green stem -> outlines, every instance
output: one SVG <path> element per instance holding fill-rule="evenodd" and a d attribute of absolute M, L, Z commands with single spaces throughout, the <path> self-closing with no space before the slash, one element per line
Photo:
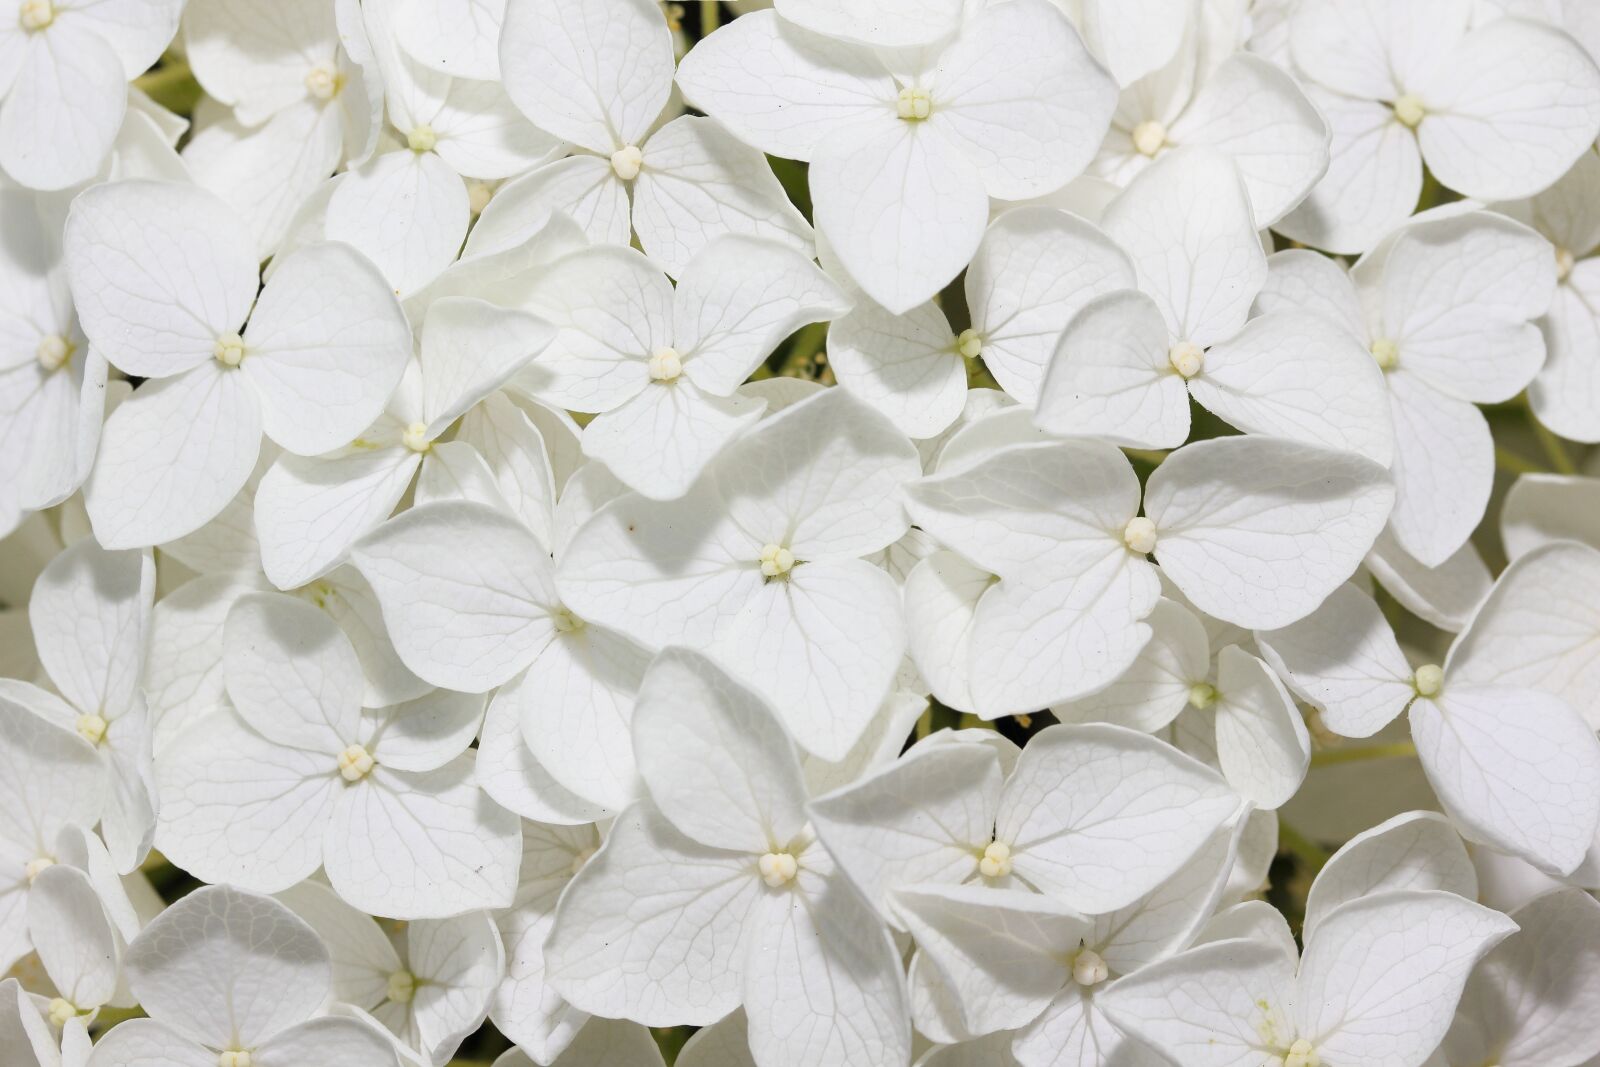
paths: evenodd
<path fill-rule="evenodd" d="M 1311 767 L 1324 767 L 1357 762 L 1386 759 L 1414 758 L 1417 754 L 1414 744 L 1410 742 L 1396 742 L 1392 743 L 1348 748 L 1329 749 L 1314 753 L 1311 759 Z"/>
<path fill-rule="evenodd" d="M 716 0 L 701 0 L 701 38 L 708 36 L 720 26 L 720 3 Z"/>
<path fill-rule="evenodd" d="M 1577 474 L 1577 466 L 1569 455 L 1560 438 L 1539 421 L 1530 408 L 1528 412 L 1529 422 L 1545 454 L 1556 472 L 1565 475 Z"/>
<path fill-rule="evenodd" d="M 1495 455 L 1497 467 L 1501 470 L 1513 474 L 1550 473 L 1547 469 L 1496 444 Z"/>
<path fill-rule="evenodd" d="M 1322 869 L 1330 858 L 1330 853 L 1280 819 L 1279 824 L 1279 852 L 1288 852 L 1307 865 L 1313 875 Z"/>

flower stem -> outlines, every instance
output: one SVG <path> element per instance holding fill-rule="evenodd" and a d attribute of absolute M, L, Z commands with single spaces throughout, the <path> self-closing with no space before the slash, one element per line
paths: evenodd
<path fill-rule="evenodd" d="M 1330 853 L 1280 819 L 1278 828 L 1279 838 L 1279 851 L 1289 853 L 1307 865 L 1312 875 L 1321 870 L 1329 860 Z"/>
<path fill-rule="evenodd" d="M 716 0 L 701 0 L 701 38 L 708 36 L 720 25 L 720 3 Z"/>
<path fill-rule="evenodd" d="M 1547 469 L 1496 444 L 1495 451 L 1496 465 L 1500 470 L 1513 474 L 1550 473 Z"/>
<path fill-rule="evenodd" d="M 1323 767 L 1349 763 L 1386 759 L 1413 758 L 1417 755 L 1414 744 L 1410 742 L 1391 743 L 1349 748 L 1328 749 L 1314 753 L 1311 760 L 1311 767 Z"/>
<path fill-rule="evenodd" d="M 1529 408 L 1528 414 L 1529 422 L 1547 458 L 1556 472 L 1563 475 L 1572 475 L 1577 473 L 1577 467 L 1559 437 L 1540 422 Z"/>

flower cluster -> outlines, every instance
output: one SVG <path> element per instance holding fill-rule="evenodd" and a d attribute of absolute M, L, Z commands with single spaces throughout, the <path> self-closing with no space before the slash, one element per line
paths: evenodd
<path fill-rule="evenodd" d="M 16 1067 L 505 1067 L 1597 1067 L 1600 1043 L 1600 451 L 1600 22 L 1593 0 L 0 0 L 0 1064 Z"/>

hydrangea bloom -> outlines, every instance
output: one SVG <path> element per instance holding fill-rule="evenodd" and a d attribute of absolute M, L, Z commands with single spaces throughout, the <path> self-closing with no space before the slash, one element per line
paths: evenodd
<path fill-rule="evenodd" d="M 0 0 L 0 1067 L 1598 1067 L 1600 1057 L 1600 397 L 1600 4 L 1567 0 Z"/>

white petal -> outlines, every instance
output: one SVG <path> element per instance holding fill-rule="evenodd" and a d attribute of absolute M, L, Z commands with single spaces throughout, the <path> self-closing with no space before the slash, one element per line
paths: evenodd
<path fill-rule="evenodd" d="M 1267 271 L 1247 193 L 1232 160 L 1213 150 L 1199 147 L 1171 152 L 1138 176 L 1106 211 L 1104 229 L 1127 251 L 1134 264 L 1141 288 L 1157 300 L 1172 337 L 1206 347 L 1236 333 L 1244 324 L 1252 301 L 1266 280 Z"/>
<path fill-rule="evenodd" d="M 328 204 L 326 238 L 350 244 L 376 264 L 395 292 L 402 295 L 417 289 L 437 275 L 456 255 L 466 234 L 471 214 L 467 190 L 460 176 L 434 153 L 418 153 L 404 149 L 377 155 L 343 177 Z"/>
<path fill-rule="evenodd" d="M 307 880 L 274 896 L 310 925 L 328 947 L 332 960 L 332 990 L 334 999 L 357 1005 L 376 1004 L 387 995 L 387 976 L 400 968 L 402 961 L 395 947 L 376 919 L 365 915 L 345 902 L 328 886 L 317 880 Z"/>
<path fill-rule="evenodd" d="M 1416 812 L 1401 814 L 1354 837 L 1336 852 L 1317 876 L 1307 897 L 1304 930 L 1308 940 L 1320 921 L 1344 903 L 1375 893 L 1399 890 L 1443 890 L 1471 900 L 1477 897 L 1478 879 L 1462 840 L 1446 819 L 1434 812 Z"/>
<path fill-rule="evenodd" d="M 357 543 L 352 560 L 376 591 L 396 648 L 405 664 L 431 684 L 481 693 L 505 681 L 526 666 L 555 635 L 551 615 L 558 605 L 546 551 L 518 521 L 484 504 L 442 504 L 410 510 Z"/>
<path fill-rule="evenodd" d="M 524 410 L 503 393 L 492 394 L 468 413 L 456 430 L 455 441 L 470 444 L 485 461 L 493 473 L 502 498 L 543 544 L 555 546 L 553 527 L 556 504 L 556 484 L 551 453 L 563 443 L 559 438 L 549 443 L 532 417 L 535 412 Z"/>
<path fill-rule="evenodd" d="M 705 393 L 689 379 L 664 383 L 651 382 L 642 392 L 612 410 L 595 418 L 584 431 L 584 454 L 606 465 L 624 484 L 651 499 L 671 500 L 681 496 L 728 443 L 755 424 L 762 414 L 763 402 L 737 395 L 726 397 Z"/>
<path fill-rule="evenodd" d="M 485 715 L 476 770 L 478 783 L 495 802 L 527 819 L 563 826 L 583 825 L 608 816 L 608 810 L 572 793 L 557 782 L 532 754 L 523 740 L 517 706 L 510 700 L 492 700 Z"/>
<path fill-rule="evenodd" d="M 520 852 L 520 831 L 517 816 L 488 799 L 474 781 L 473 755 L 469 752 L 430 772 L 388 771 L 380 765 L 368 779 L 340 792 L 328 830 L 325 866 L 330 882 L 343 899 L 364 911 L 405 919 L 456 915 L 471 910 L 508 907 L 514 892 Z"/>
<path fill-rule="evenodd" d="M 1188 386 L 1195 400 L 1240 430 L 1304 441 L 1362 455 L 1386 468 L 1393 461 L 1394 437 L 1383 373 L 1369 352 L 1345 332 L 1318 316 L 1292 312 L 1269 312 L 1253 318 L 1239 333 L 1205 352 L 1203 371 Z"/>
<path fill-rule="evenodd" d="M 1427 568 L 1399 546 L 1392 533 L 1386 530 L 1378 539 L 1365 562 L 1366 567 L 1386 590 L 1405 608 L 1431 624 L 1448 632 L 1458 632 L 1465 627 L 1492 584 L 1493 577 L 1477 548 L 1469 541 L 1437 567 Z"/>
<path fill-rule="evenodd" d="M 442 105 L 429 124 L 437 139 L 434 151 L 454 170 L 464 177 L 486 180 L 506 179 L 561 157 L 567 146 L 533 124 L 514 106 L 500 82 L 454 78 Z"/>
<path fill-rule="evenodd" d="M 430 305 L 422 332 L 421 364 L 423 380 L 424 419 L 432 436 L 443 432 L 455 420 L 503 384 L 554 337 L 554 329 L 538 317 L 513 309 L 502 309 L 486 301 L 465 297 L 446 297 Z"/>
<path fill-rule="evenodd" d="M 412 1 L 395 5 L 394 28 L 396 37 L 409 54 L 433 68 L 460 78 L 498 79 L 500 75 L 498 47 L 506 5 L 505 0 L 454 0 L 444 3 Z"/>
<path fill-rule="evenodd" d="M 897 86 L 883 64 L 869 50 L 828 40 L 765 12 L 754 12 L 723 26 L 692 49 L 678 70 L 677 82 L 689 102 L 723 124 L 740 140 L 772 155 L 809 161 L 822 144 L 846 128 L 868 122 L 886 130 L 892 121 Z"/>
<path fill-rule="evenodd" d="M 1600 264 L 1587 260 L 1577 264 L 1565 284 L 1558 288 L 1550 311 L 1540 324 L 1547 352 L 1546 362 L 1528 391 L 1529 401 L 1540 422 L 1562 437 L 1588 443 L 1600 441 L 1600 423 L 1593 414 L 1600 409 L 1600 362 L 1592 356 L 1600 347 L 1600 318 L 1593 309 L 1600 305 Z"/>
<path fill-rule="evenodd" d="M 1289 28 L 1295 63 L 1319 83 L 1348 95 L 1391 101 L 1429 75 L 1465 33 L 1470 13 L 1469 0 L 1426 0 L 1402 5 L 1333 4 L 1312 6 L 1291 15 Z"/>
<path fill-rule="evenodd" d="M 193 531 L 218 514 L 241 489 L 255 466 L 261 443 L 262 417 L 260 401 L 240 375 L 212 361 L 174 378 L 148 381 L 107 420 L 97 461 L 85 487 L 86 502 L 96 537 L 108 548 L 126 548 L 166 542 Z M 174 426 L 184 427 L 183 434 L 171 433 Z"/>
<path fill-rule="evenodd" d="M 130 945 L 125 960 L 130 987 L 147 1011 L 186 1036 L 212 1047 L 259 1046 L 287 1027 L 302 1021 L 321 1008 L 330 990 L 331 970 L 329 952 L 311 928 L 279 902 L 224 886 L 205 886 L 171 906 Z M 273 989 L 273 996 L 262 996 L 263 989 Z"/>
<path fill-rule="evenodd" d="M 934 107 L 928 123 L 953 140 L 961 152 L 976 164 L 989 195 L 1004 200 L 1026 199 L 1056 190 L 1080 173 L 1093 157 L 1107 129 L 1118 97 L 1115 83 L 1093 59 L 1062 11 L 1043 0 L 1016 0 L 980 10 L 963 28 L 926 76 Z"/>
<path fill-rule="evenodd" d="M 1294 978 L 1294 962 L 1276 946 L 1242 938 L 1204 945 L 1151 965 L 1118 981 L 1097 999 L 1116 1025 L 1146 1044 L 1193 1067 L 1256 1067 L 1263 1062 L 1262 1044 L 1263 1028 L 1271 1033 L 1285 1021 Z"/>
<path fill-rule="evenodd" d="M 254 309 L 245 341 L 246 355 L 238 370 L 261 395 L 263 429 L 277 444 L 298 455 L 318 455 L 348 443 L 377 418 L 404 371 L 411 349 L 411 332 L 395 296 L 371 262 L 348 247 L 330 243 L 301 248 L 279 263 Z"/>
<path fill-rule="evenodd" d="M 470 231 L 465 252 L 470 256 L 481 256 L 513 248 L 540 230 L 550 221 L 553 213 L 564 214 L 579 225 L 591 242 L 627 246 L 630 238 L 629 206 L 626 187 L 605 159 L 580 154 L 539 167 L 501 186 Z"/>
<path fill-rule="evenodd" d="M 961 5 L 953 0 L 937 0 L 933 3 L 920 3 L 913 0 L 893 0 L 866 8 L 839 0 L 779 0 L 776 6 L 784 19 L 813 32 L 873 47 L 894 48 L 931 44 L 953 32 L 960 23 Z"/>
<path fill-rule="evenodd" d="M 1355 586 L 1347 584 L 1338 587 L 1314 613 L 1284 628 L 1256 633 L 1263 654 L 1297 694 L 1320 710 L 1324 723 L 1335 732 L 1346 737 L 1370 737 L 1398 716 L 1415 694 L 1411 670 L 1390 627 L 1373 599 Z"/>
<path fill-rule="evenodd" d="M 1594 694 L 1600 684 L 1600 656 L 1600 618 L 1596 614 L 1595 592 L 1600 589 L 1600 552 L 1586 546 L 1557 542 L 1513 560 L 1449 654 L 1451 679 L 1478 684 L 1528 686 L 1558 697 L 1590 719 L 1596 716 Z"/>
<path fill-rule="evenodd" d="M 149 552 L 107 552 L 89 537 L 66 549 L 47 566 L 35 583 L 29 603 L 29 617 L 42 664 L 59 691 L 80 710 L 114 717 L 128 709 L 141 678 L 146 634 L 154 598 L 155 568 Z"/>
<path fill-rule="evenodd" d="M 666 124 L 648 138 L 643 169 L 633 185 L 633 223 L 642 248 L 670 274 L 676 276 L 705 245 L 722 234 L 737 233 L 774 239 L 810 258 L 813 253 L 812 229 L 792 203 L 761 153 L 743 144 L 714 120 L 684 115 Z"/>
<path fill-rule="evenodd" d="M 210 96 L 234 109 L 235 114 L 250 126 L 259 126 L 273 115 L 308 97 L 305 78 L 320 63 L 331 67 L 338 44 L 333 6 L 305 0 L 292 0 L 273 10 L 231 0 L 217 0 L 196 5 L 183 21 L 184 49 L 195 75 Z"/>
<path fill-rule="evenodd" d="M 328 616 L 309 603 L 280 594 L 251 594 L 236 600 L 225 625 L 224 671 L 229 698 L 242 719 L 266 739 L 282 745 L 335 755 L 357 739 L 364 679 L 355 652 L 347 638 Z"/>
<path fill-rule="evenodd" d="M 1083 6 L 1083 30 L 1086 38 L 1120 85 L 1125 85 L 1168 62 L 1181 44 L 1189 20 L 1181 4 L 1170 0 L 1091 0 Z"/>
<path fill-rule="evenodd" d="M 752 913 L 747 939 L 745 990 L 752 1058 L 775 1067 L 803 1067 L 824 1063 L 904 1063 L 910 1058 L 911 1034 L 905 987 L 898 952 L 878 917 L 847 882 L 836 876 L 826 880 L 805 874 L 793 892 L 769 895 Z"/>
<path fill-rule="evenodd" d="M 28 922 L 31 939 L 48 976 L 60 995 L 83 1012 L 107 1005 L 118 989 L 121 943 L 86 873 L 59 863 L 38 874 L 27 893 Z"/>
<path fill-rule="evenodd" d="M 1139 448 L 1174 448 L 1186 441 L 1190 427 L 1189 394 L 1182 377 L 1175 373 L 1170 359 L 1167 328 L 1158 303 L 1138 290 L 1126 289 L 1092 299 L 1070 321 L 1059 338 L 1039 390 L 1035 424 L 1057 435 L 1102 437 L 1111 442 Z"/>
<path fill-rule="evenodd" d="M 323 837 L 342 783 L 338 775 L 337 752 L 317 753 L 272 744 L 248 728 L 232 709 L 224 705 L 189 723 L 163 747 L 155 768 L 160 806 L 155 846 L 175 864 L 209 882 L 225 882 L 258 892 L 277 892 L 309 876 L 323 863 Z"/>
<path fill-rule="evenodd" d="M 984 364 L 1007 392 L 1024 404 L 1034 403 L 1059 334 L 1089 300 L 1112 290 L 1134 287 L 1134 271 L 1126 255 L 1101 229 L 1071 214 L 1053 208 L 1028 206 L 1006 211 L 990 224 L 967 270 L 965 289 L 974 327 L 982 338 Z"/>
<path fill-rule="evenodd" d="M 489 916 L 482 911 L 442 920 L 421 920 L 406 927 L 409 970 L 423 980 L 411 1004 L 424 1049 L 435 1062 L 452 1058 L 462 1041 L 480 1026 L 486 1016 L 490 1000 L 505 968 L 505 954 L 498 931 Z"/>
<path fill-rule="evenodd" d="M 1217 149 L 1234 159 L 1250 198 L 1257 226 L 1269 226 L 1300 202 L 1326 170 L 1329 160 L 1329 126 L 1292 76 L 1275 65 L 1248 53 L 1236 53 L 1207 75 L 1183 115 L 1170 126 L 1169 135 L 1175 144 L 1203 144 Z"/>
<path fill-rule="evenodd" d="M 958 419 L 967 396 L 967 370 L 955 347 L 956 338 L 939 308 L 933 303 L 922 304 L 903 315 L 894 315 L 866 300 L 829 327 L 827 355 L 839 383 L 885 415 L 909 436 L 916 439 L 933 438 Z"/>
<path fill-rule="evenodd" d="M 973 566 L 956 553 L 939 549 L 917 564 L 903 580 L 908 650 L 931 692 L 949 707 L 971 711 L 976 705 L 973 695 L 975 658 L 972 649 L 974 619 L 981 599 L 990 588 L 992 575 L 987 571 Z"/>
<path fill-rule="evenodd" d="M 161 1023 L 149 1018 L 133 1018 L 110 1029 L 95 1043 L 88 1067 L 213 1067 L 217 1055 Z"/>
<path fill-rule="evenodd" d="M 254 1052 L 252 1062 L 263 1067 L 294 1067 L 316 1057 L 324 1057 L 345 1067 L 388 1067 L 394 1060 L 393 1048 L 381 1031 L 371 1024 L 351 1018 L 324 1017 L 312 1019 L 282 1031 Z"/>
<path fill-rule="evenodd" d="M 1447 892 L 1389 892 L 1356 900 L 1327 915 L 1317 927 L 1317 937 L 1309 941 L 1296 982 L 1294 1012 L 1297 1033 L 1315 1034 L 1318 1048 L 1332 1062 L 1368 1063 L 1381 1067 L 1420 1062 L 1437 1045 L 1447 1029 L 1468 974 L 1485 953 L 1515 930 L 1515 923 L 1503 915 Z"/>
<path fill-rule="evenodd" d="M 1163 597 L 1146 619 L 1153 635 L 1127 670 L 1101 691 L 1051 708 L 1059 720 L 1067 723 L 1106 722 L 1153 734 L 1167 725 L 1188 705 L 1192 686 L 1205 678 L 1210 668 L 1210 653 L 1205 628 L 1189 609 Z"/>
<path fill-rule="evenodd" d="M 1446 186 L 1479 199 L 1511 199 L 1536 194 L 1552 184 L 1591 146 L 1600 129 L 1600 70 L 1577 43 L 1555 28 L 1528 20 L 1506 19 L 1470 32 L 1417 90 L 1429 112 L 1417 130 L 1427 165 Z"/>
<path fill-rule="evenodd" d="M 1386 521 L 1395 496 L 1385 471 L 1370 460 L 1302 443 L 1253 435 L 1200 442 L 1174 452 L 1146 482 L 1145 510 L 1160 531 L 1156 554 L 1165 573 L 1206 613 L 1242 626 L 1273 629 L 1306 616 L 1354 572 Z"/>
<path fill-rule="evenodd" d="M 995 825 L 996 839 L 1011 845 L 1014 877 L 1089 914 L 1119 909 L 1147 893 L 1186 863 L 1219 825 L 1236 812 L 1240 803 L 1218 774 L 1159 740 L 1119 727 L 1097 724 L 1053 727 L 1031 740 L 1005 787 Z M 1117 833 L 1108 837 L 1105 826 L 1116 825 Z"/>
<path fill-rule="evenodd" d="M 74 199 L 63 239 L 79 317 L 94 347 L 118 368 L 135 375 L 169 376 L 211 360 L 219 336 L 240 329 L 254 299 L 258 280 L 253 241 L 234 214 L 217 199 L 199 189 L 168 183 L 133 181 L 99 185 Z"/>
<path fill-rule="evenodd" d="M 578 5 L 551 0 L 509 0 L 500 40 L 501 67 L 508 94 L 533 123 L 558 137 L 606 155 L 625 146 L 638 144 L 667 102 L 673 76 L 673 44 L 658 7 L 647 0 L 618 0 Z"/>
<path fill-rule="evenodd" d="M 1446 811 L 1469 838 L 1517 855 L 1549 873 L 1562 874 L 1573 871 L 1590 847 L 1600 815 L 1600 743 L 1580 716 L 1559 700 L 1537 691 L 1510 687 L 1450 683 L 1438 698 L 1415 700 L 1410 713 L 1412 732 L 1424 770 Z"/>
<path fill-rule="evenodd" d="M 874 122 L 828 138 L 816 152 L 809 173 L 816 225 L 848 272 L 867 294 L 892 312 L 902 313 L 930 298 L 959 273 L 976 252 L 987 220 L 988 202 L 981 174 L 958 141 L 931 123 L 912 123 L 889 119 L 889 126 Z"/>
<path fill-rule="evenodd" d="M 1308 311 L 1320 315 L 1366 344 L 1366 316 L 1349 272 L 1336 260 L 1308 249 L 1286 249 L 1268 257 L 1268 278 L 1256 300 L 1252 314 L 1289 310 Z"/>
<path fill-rule="evenodd" d="M 1233 645 L 1220 651 L 1217 688 L 1221 695 L 1215 707 L 1218 756 L 1225 777 L 1237 792 L 1262 810 L 1275 810 L 1291 798 L 1303 782 L 1311 757 L 1311 739 L 1298 710 L 1282 683 L 1262 661 Z"/>
<path fill-rule="evenodd" d="M 706 1025 L 721 1018 L 741 1002 L 745 924 L 763 889 L 752 856 L 705 848 L 680 834 L 646 801 L 621 813 L 601 850 L 585 865 L 563 895 L 545 951 L 550 983 L 582 1010 L 658 1025 Z"/>
<path fill-rule="evenodd" d="M 49 190 L 63 189 L 93 178 L 105 162 L 126 113 L 128 73 L 108 41 L 74 19 L 60 19 L 45 32 L 31 33 L 22 53 L 7 57 L 7 62 L 21 61 L 14 76 L 8 76 L 8 93 L 0 109 L 0 164 L 11 178 L 26 187 Z"/>
<path fill-rule="evenodd" d="M 1441 565 L 1462 547 L 1485 513 L 1494 478 L 1494 445 L 1487 420 L 1472 404 L 1441 393 L 1420 378 L 1399 367 L 1387 376 L 1396 443 L 1395 456 L 1391 471 L 1397 494 L 1389 529 L 1400 547 L 1427 567 Z"/>

